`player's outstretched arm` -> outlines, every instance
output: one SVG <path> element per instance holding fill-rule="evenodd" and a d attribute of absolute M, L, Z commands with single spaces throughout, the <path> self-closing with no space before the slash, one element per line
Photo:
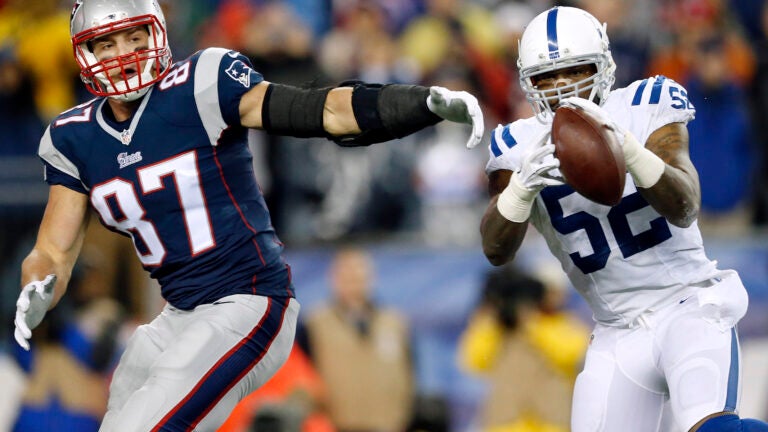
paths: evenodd
<path fill-rule="evenodd" d="M 484 120 L 477 99 L 467 92 L 450 90 L 440 87 L 425 87 L 412 85 L 352 83 L 332 88 L 307 89 L 273 83 L 262 82 L 243 96 L 240 105 L 241 124 L 247 127 L 264 129 L 271 133 L 301 137 L 328 137 L 343 146 L 364 146 L 403 137 L 444 120 L 465 123 L 473 127 L 467 143 L 468 149 L 476 146 L 482 138 L 484 131 Z"/>
<path fill-rule="evenodd" d="M 61 186 L 55 185 L 50 188 L 49 197 L 44 216 L 39 228 L 36 242 L 32 250 L 22 263 L 22 290 L 18 299 L 15 320 L 15 338 L 23 348 L 29 349 L 28 341 L 31 337 L 31 332 L 42 320 L 47 310 L 55 306 L 64 293 L 74 265 L 81 248 L 88 221 L 88 196 Z"/>

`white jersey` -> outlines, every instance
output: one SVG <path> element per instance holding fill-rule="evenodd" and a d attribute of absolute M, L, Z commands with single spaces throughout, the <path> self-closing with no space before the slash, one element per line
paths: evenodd
<path fill-rule="evenodd" d="M 638 192 L 631 176 L 627 175 L 622 201 L 614 207 L 597 204 L 577 193 L 568 185 L 545 188 L 536 198 L 530 220 L 545 239 L 551 252 L 557 257 L 573 285 L 590 305 L 596 321 L 613 326 L 627 326 L 645 312 L 659 309 L 695 289 L 691 286 L 718 276 L 717 264 L 706 257 L 699 228 L 695 221 L 688 229 L 673 226 L 650 206 Z M 617 124 L 632 132 L 640 143 L 644 143 L 653 132 L 664 125 L 677 122 L 686 123 L 694 118 L 695 110 L 688 100 L 686 90 L 673 80 L 659 76 L 635 82 L 627 87 L 612 91 L 603 107 Z M 516 171 L 520 168 L 523 156 L 549 126 L 533 117 L 495 128 L 489 148 L 491 154 L 486 169 L 488 173 L 501 169 Z"/>

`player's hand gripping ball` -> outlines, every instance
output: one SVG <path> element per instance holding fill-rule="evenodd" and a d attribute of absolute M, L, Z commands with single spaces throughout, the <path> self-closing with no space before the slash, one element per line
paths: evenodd
<path fill-rule="evenodd" d="M 555 155 L 560 161 L 560 170 L 567 184 L 583 196 L 597 203 L 610 206 L 618 204 L 621 200 L 625 184 L 626 168 L 622 148 L 611 121 L 599 117 L 575 104 L 562 104 L 556 110 L 552 125 L 551 136 L 555 149 Z"/>

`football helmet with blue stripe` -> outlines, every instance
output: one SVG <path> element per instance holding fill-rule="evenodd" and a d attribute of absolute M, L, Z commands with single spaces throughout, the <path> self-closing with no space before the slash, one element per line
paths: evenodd
<path fill-rule="evenodd" d="M 588 99 L 600 105 L 605 101 L 615 80 L 615 64 L 612 58 L 605 24 L 601 24 L 595 17 L 583 10 L 571 7 L 554 7 L 536 16 L 526 28 L 519 42 L 519 54 L 518 63 L 520 84 L 537 115 L 551 113 L 561 99 L 581 95 L 590 90 Z M 566 85 L 544 90 L 536 88 L 534 76 L 580 65 L 595 65 L 596 73 L 584 79 Z"/>

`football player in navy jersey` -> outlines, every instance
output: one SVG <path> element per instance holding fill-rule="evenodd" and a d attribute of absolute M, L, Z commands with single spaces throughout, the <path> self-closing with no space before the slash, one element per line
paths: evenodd
<path fill-rule="evenodd" d="M 51 192 L 34 248 L 22 264 L 22 291 L 17 302 L 15 338 L 27 350 L 32 331 L 64 293 L 88 223 L 89 204 L 106 227 L 129 236 L 145 269 L 160 283 L 167 305 L 158 317 L 135 331 L 115 371 L 101 431 L 138 432 L 166 430 L 215 431 L 239 400 L 268 380 L 286 359 L 293 342 L 299 306 L 294 297 L 290 268 L 281 255 L 283 246 L 274 232 L 264 200 L 255 179 L 246 139 L 247 128 L 261 128 L 270 133 L 303 137 L 328 137 L 343 146 L 362 146 L 402 137 L 445 119 L 473 126 L 467 146 L 472 148 L 483 137 L 483 116 L 474 96 L 437 87 L 352 83 L 333 88 L 306 89 L 266 82 L 241 53 L 219 48 L 204 49 L 181 61 L 172 62 L 163 14 L 155 0 L 77 0 L 71 16 L 72 43 L 84 83 L 96 98 L 66 111 L 53 120 L 42 137 L 39 151 Z"/>
<path fill-rule="evenodd" d="M 583 10 L 569 7 L 556 7 L 539 14 L 528 24 L 519 43 L 520 84 L 537 115 L 495 128 L 492 134 L 487 170 L 491 198 L 481 226 L 484 253 L 492 264 L 499 265 L 513 259 L 525 236 L 529 222 L 538 230 L 577 290 L 591 307 L 595 323 L 582 373 L 577 378 L 573 395 L 571 430 L 575 432 L 768 432 L 766 422 L 738 417 L 740 371 L 737 323 L 747 311 L 748 295 L 736 271 L 720 268 L 706 254 L 696 220 L 700 205 L 699 177 L 689 157 L 687 124 L 696 114 L 683 86 L 661 75 L 639 80 L 626 87 L 612 90 L 615 69 L 605 25 Z M 564 183 L 550 137 L 554 110 L 564 105 L 588 112 L 610 125 L 622 147 L 627 169 L 625 189 L 620 203 L 611 207 L 592 202 Z"/>

